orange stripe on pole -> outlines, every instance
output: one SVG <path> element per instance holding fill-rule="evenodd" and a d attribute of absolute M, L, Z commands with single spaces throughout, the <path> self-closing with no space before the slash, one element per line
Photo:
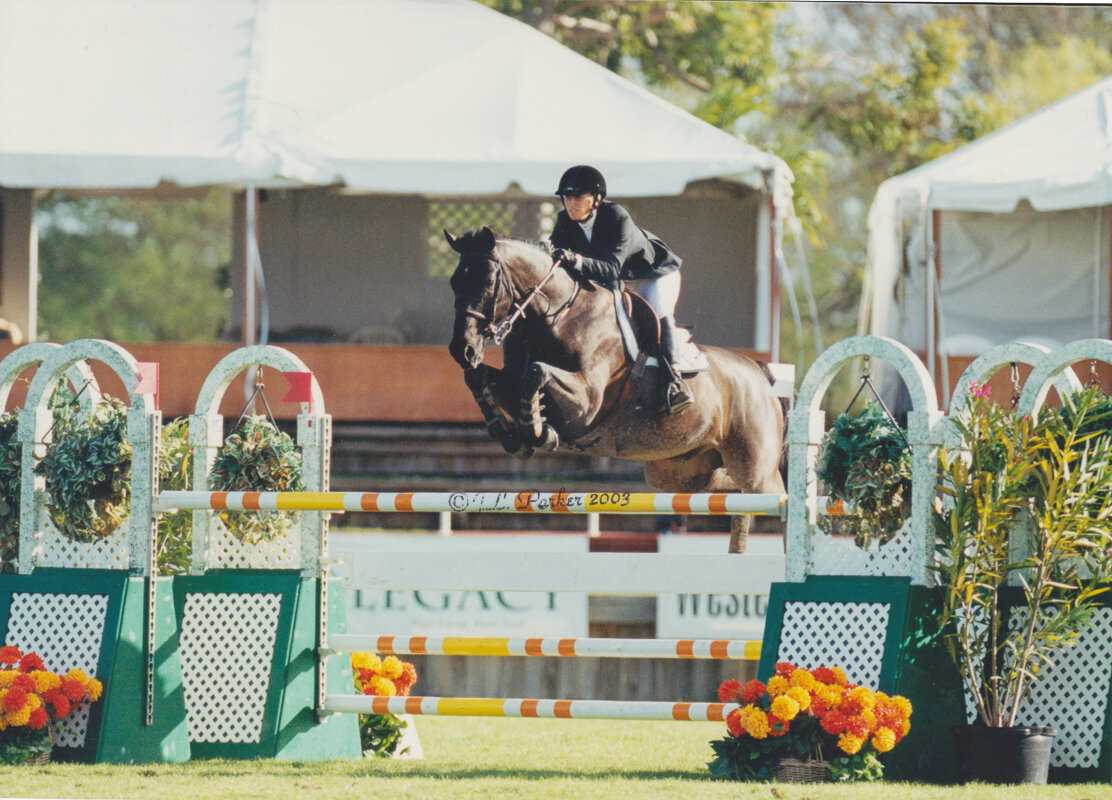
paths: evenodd
<path fill-rule="evenodd" d="M 411 637 L 410 644 L 410 650 L 411 654 L 427 655 L 427 641 L 428 637 L 422 636 L 418 636 L 416 637 Z"/>
<path fill-rule="evenodd" d="M 543 654 L 541 644 L 544 639 L 538 638 L 526 638 L 524 649 L 527 656 L 542 656 Z"/>
<path fill-rule="evenodd" d="M 563 700 L 555 701 L 554 710 L 554 716 L 558 718 L 571 718 L 572 701 Z"/>
<path fill-rule="evenodd" d="M 520 708 L 521 716 L 526 717 L 538 717 L 538 712 L 537 712 L 539 701 L 527 699 L 521 701 Z"/>
<path fill-rule="evenodd" d="M 389 698 L 380 696 L 374 696 L 372 699 L 372 709 L 375 714 L 389 714 L 388 699 Z"/>
<path fill-rule="evenodd" d="M 691 721 L 690 712 L 691 703 L 677 703 L 673 705 L 672 716 L 675 721 Z"/>
<path fill-rule="evenodd" d="M 210 505 L 215 510 L 227 510 L 227 500 L 228 492 L 213 492 L 211 496 Z"/>
<path fill-rule="evenodd" d="M 724 659 L 729 657 L 728 652 L 728 642 L 721 640 L 716 640 L 711 643 L 710 648 L 711 657 L 715 659 Z"/>
<path fill-rule="evenodd" d="M 399 511 L 413 512 L 413 499 L 414 493 L 410 492 L 398 494 L 395 501 L 395 508 Z"/>
<path fill-rule="evenodd" d="M 725 705 L 721 703 L 713 703 L 708 704 L 707 713 L 707 719 L 710 721 L 725 721 L 724 713 Z"/>
<path fill-rule="evenodd" d="M 708 500 L 708 509 L 713 512 L 722 513 L 726 511 L 726 494 L 717 493 L 711 495 Z"/>
<path fill-rule="evenodd" d="M 259 510 L 260 508 L 259 504 L 260 492 L 244 492 L 242 504 L 244 509 L 255 510 Z"/>
<path fill-rule="evenodd" d="M 560 656 L 576 656 L 575 645 L 575 638 L 565 638 L 558 641 L 558 652 Z"/>
<path fill-rule="evenodd" d="M 550 505 L 553 511 L 568 513 L 568 494 L 565 492 L 559 492 L 551 496 Z"/>
<path fill-rule="evenodd" d="M 421 697 L 410 696 L 406 698 L 404 706 L 405 704 L 406 713 L 413 714 L 419 714 L 421 711 Z"/>
<path fill-rule="evenodd" d="M 694 640 L 678 640 L 676 647 L 676 654 L 682 658 L 694 658 Z"/>
<path fill-rule="evenodd" d="M 673 505 L 673 510 L 678 513 L 691 513 L 691 495 L 686 493 L 675 494 L 672 505 Z"/>
<path fill-rule="evenodd" d="M 379 497 L 378 493 L 364 493 L 360 499 L 360 505 L 362 510 L 367 511 L 379 511 L 378 497 Z"/>
<path fill-rule="evenodd" d="M 377 639 L 376 648 L 379 653 L 388 654 L 395 654 L 394 645 L 394 636 L 379 636 Z"/>
<path fill-rule="evenodd" d="M 532 502 L 533 492 L 523 492 L 517 494 L 514 501 L 514 506 L 517 511 L 528 511 L 532 510 Z"/>

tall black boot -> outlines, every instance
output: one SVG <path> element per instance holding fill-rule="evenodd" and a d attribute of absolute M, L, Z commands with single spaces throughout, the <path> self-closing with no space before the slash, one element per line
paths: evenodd
<path fill-rule="evenodd" d="M 675 321 L 671 315 L 660 319 L 661 325 L 660 347 L 662 359 L 671 377 L 671 381 L 666 385 L 664 393 L 664 404 L 667 410 L 671 414 L 679 413 L 693 403 L 693 396 L 689 387 L 675 367 L 679 359 L 675 334 Z"/>

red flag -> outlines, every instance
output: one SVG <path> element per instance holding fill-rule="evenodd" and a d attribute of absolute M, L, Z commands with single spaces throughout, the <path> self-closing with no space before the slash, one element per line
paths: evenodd
<path fill-rule="evenodd" d="M 291 386 L 288 392 L 282 399 L 283 402 L 309 403 L 311 410 L 312 396 L 312 384 L 313 376 L 311 372 L 300 372 L 293 371 L 282 373 Z"/>
<path fill-rule="evenodd" d="M 138 362 L 138 380 L 135 389 L 135 394 L 147 394 L 152 396 L 154 408 L 159 409 L 160 369 L 160 364 L 156 362 Z"/>

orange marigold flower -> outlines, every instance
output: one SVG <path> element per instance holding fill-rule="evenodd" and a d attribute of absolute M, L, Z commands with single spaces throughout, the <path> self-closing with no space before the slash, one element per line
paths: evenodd
<path fill-rule="evenodd" d="M 816 694 L 811 694 L 808 712 L 813 716 L 820 718 L 824 716 L 829 710 L 828 708 L 820 696 Z"/>
<path fill-rule="evenodd" d="M 395 656 L 387 656 L 382 662 L 382 666 L 380 672 L 381 675 L 387 678 L 392 679 L 399 677 L 402 673 L 403 668 L 401 660 Z"/>
<path fill-rule="evenodd" d="M 830 684 L 835 683 L 835 679 L 833 671 L 827 667 L 819 667 L 812 670 L 812 674 L 816 680 L 824 684 Z"/>
<path fill-rule="evenodd" d="M 845 731 L 847 720 L 845 714 L 839 710 L 835 709 L 826 713 L 820 720 L 820 724 L 823 729 L 829 733 L 836 735 Z"/>
<path fill-rule="evenodd" d="M 35 682 L 28 674 L 22 673 L 17 673 L 11 684 L 11 688 L 20 688 L 27 692 L 31 692 L 35 691 Z"/>
<path fill-rule="evenodd" d="M 85 695 L 85 688 L 84 683 L 68 675 L 62 679 L 62 693 L 73 703 L 77 703 L 84 699 Z"/>
<path fill-rule="evenodd" d="M 373 695 L 390 697 L 396 695 L 396 688 L 391 680 L 383 676 L 375 676 L 369 683 Z"/>
<path fill-rule="evenodd" d="M 414 665 L 409 662 L 403 662 L 403 667 L 402 678 L 412 685 L 416 683 L 418 679 L 417 671 Z"/>
<path fill-rule="evenodd" d="M 777 674 L 770 678 L 766 686 L 767 692 L 770 697 L 776 697 L 785 693 L 790 687 L 788 679 L 781 675 Z"/>
<path fill-rule="evenodd" d="M 895 745 L 897 740 L 895 732 L 891 728 L 881 727 L 872 736 L 871 741 L 875 749 L 880 753 L 884 753 L 890 751 Z"/>
<path fill-rule="evenodd" d="M 864 742 L 864 738 L 859 738 L 847 732 L 842 734 L 839 738 L 838 743 L 838 747 L 844 752 L 849 755 L 853 755 L 859 752 Z"/>
<path fill-rule="evenodd" d="M 848 685 L 848 681 L 845 671 L 838 667 L 832 667 L 831 670 L 833 674 L 836 684 L 844 687 Z"/>
<path fill-rule="evenodd" d="M 751 713 L 745 720 L 745 729 L 749 736 L 756 739 L 763 739 L 768 737 L 770 725 L 767 716 L 763 713 Z"/>
<path fill-rule="evenodd" d="M 12 713 L 20 711 L 27 703 L 29 694 L 24 688 L 14 686 L 8 690 L 3 699 L 3 707 L 7 712 Z"/>
<path fill-rule="evenodd" d="M 0 664 L 12 665 L 16 665 L 22 657 L 22 653 L 17 647 L 10 645 L 6 645 L 0 648 Z"/>
<path fill-rule="evenodd" d="M 816 682 L 811 672 L 805 669 L 799 668 L 792 672 L 789 678 L 790 685 L 794 687 L 799 687 L 809 691 L 816 686 Z"/>
<path fill-rule="evenodd" d="M 868 721 L 860 716 L 852 716 L 847 719 L 845 729 L 846 733 L 850 734 L 856 738 L 865 739 L 871 731 Z"/>
<path fill-rule="evenodd" d="M 86 689 L 87 694 L 91 701 L 95 702 L 100 699 L 103 692 L 103 684 L 97 679 L 94 678 L 89 680 Z"/>
<path fill-rule="evenodd" d="M 740 709 L 736 709 L 727 714 L 726 723 L 728 731 L 732 736 L 737 737 L 741 735 L 743 728 L 741 717 Z"/>
<path fill-rule="evenodd" d="M 778 697 L 771 702 L 770 712 L 781 720 L 788 721 L 794 719 L 800 710 L 800 706 L 798 702 L 791 697 L 785 694 Z"/>
<path fill-rule="evenodd" d="M 779 737 L 784 735 L 790 731 L 790 721 L 778 717 L 774 714 L 768 714 L 769 730 L 769 735 L 773 737 Z"/>
<path fill-rule="evenodd" d="M 750 703 L 755 701 L 766 694 L 766 688 L 764 684 L 758 680 L 749 680 L 741 689 L 741 698 L 743 702 Z"/>
<path fill-rule="evenodd" d="M 811 705 L 811 695 L 809 691 L 800 687 L 793 687 L 788 690 L 786 696 L 792 699 L 798 704 L 801 711 L 809 709 Z"/>
<path fill-rule="evenodd" d="M 774 672 L 778 675 L 788 676 L 795 670 L 795 666 L 789 662 L 783 661 L 781 662 L 776 662 L 774 666 Z"/>
<path fill-rule="evenodd" d="M 41 707 L 31 712 L 28 721 L 28 727 L 34 730 L 42 729 L 47 723 L 49 719 L 46 709 Z"/>
<path fill-rule="evenodd" d="M 28 724 L 32 710 L 28 704 L 18 711 L 8 713 L 7 718 L 10 725 L 16 727 L 25 726 Z"/>
<path fill-rule="evenodd" d="M 727 679 L 720 684 L 717 691 L 717 696 L 722 703 L 733 702 L 738 695 L 741 688 L 741 682 L 735 679 Z"/>
<path fill-rule="evenodd" d="M 25 672 L 29 672 L 37 670 L 45 670 L 46 668 L 42 658 L 36 653 L 30 652 L 23 655 L 20 661 L 20 668 Z"/>
<path fill-rule="evenodd" d="M 72 709 L 71 703 L 64 694 L 57 694 L 51 704 L 54 710 L 54 719 L 61 719 L 67 716 Z"/>

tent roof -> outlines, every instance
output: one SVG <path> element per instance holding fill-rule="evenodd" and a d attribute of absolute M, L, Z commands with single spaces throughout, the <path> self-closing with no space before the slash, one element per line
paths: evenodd
<path fill-rule="evenodd" d="M 1104 205 L 1112 202 L 1112 76 L 935 160 L 885 182 L 878 197 L 919 195 L 934 209 L 999 212 L 1010 212 L 1025 198 L 1037 210 L 1045 211 Z"/>
<path fill-rule="evenodd" d="M 342 185 L 360 191 L 441 194 L 500 193 L 515 183 L 530 194 L 551 194 L 561 170 L 586 161 L 604 170 L 615 195 L 678 195 L 690 181 L 719 177 L 759 188 L 772 170 L 783 192 L 791 176 L 783 162 L 705 123 L 562 46 L 532 28 L 468 0 L 159 0 L 4 0 L 0 8 L 0 185 L 15 187 L 132 188 L 174 184 Z"/>

